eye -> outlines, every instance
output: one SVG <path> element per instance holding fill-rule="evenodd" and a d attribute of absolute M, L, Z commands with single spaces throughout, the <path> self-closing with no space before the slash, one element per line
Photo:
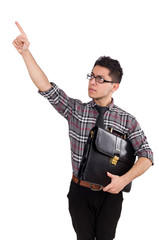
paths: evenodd
<path fill-rule="evenodd" d="M 97 80 L 99 83 L 103 83 L 104 81 L 104 79 L 102 77 L 98 76 L 97 75 Z"/>

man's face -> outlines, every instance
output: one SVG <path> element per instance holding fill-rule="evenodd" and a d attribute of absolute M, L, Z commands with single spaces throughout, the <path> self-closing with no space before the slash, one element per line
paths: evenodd
<path fill-rule="evenodd" d="M 111 102 L 111 97 L 113 92 L 116 91 L 119 86 L 119 84 L 117 83 L 105 83 L 105 82 L 101 84 L 95 81 L 95 78 L 91 79 L 93 80 L 89 80 L 88 93 L 89 97 L 94 99 L 96 102 L 99 101 L 104 103 L 106 101 L 107 103 L 110 99 Z M 97 65 L 93 68 L 92 73 L 95 77 L 97 76 L 101 76 L 104 80 L 111 81 L 112 81 L 112 79 L 109 75 L 109 69 Z"/>

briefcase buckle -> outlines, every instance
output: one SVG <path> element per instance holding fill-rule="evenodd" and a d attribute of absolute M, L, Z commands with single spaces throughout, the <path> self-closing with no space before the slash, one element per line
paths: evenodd
<path fill-rule="evenodd" d="M 89 132 L 91 133 L 91 138 L 93 138 L 94 132 L 94 131 Z"/>
<path fill-rule="evenodd" d="M 115 157 L 111 158 L 110 163 L 113 165 L 117 165 L 117 163 L 119 159 L 119 157 L 117 156 L 113 156 Z"/>

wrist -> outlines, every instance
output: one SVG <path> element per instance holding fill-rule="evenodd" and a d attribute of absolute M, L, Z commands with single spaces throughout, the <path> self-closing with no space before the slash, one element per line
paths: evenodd
<path fill-rule="evenodd" d="M 24 57 L 30 54 L 30 53 L 29 49 L 27 49 L 25 50 L 21 53 L 22 58 L 23 57 Z"/>
<path fill-rule="evenodd" d="M 122 174 L 121 178 L 124 185 L 125 186 L 129 184 L 132 180 L 130 179 L 130 175 L 129 177 L 127 173 L 123 175 Z"/>

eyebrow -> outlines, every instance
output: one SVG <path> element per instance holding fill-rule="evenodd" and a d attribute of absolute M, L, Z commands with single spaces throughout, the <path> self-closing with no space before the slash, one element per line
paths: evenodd
<path fill-rule="evenodd" d="M 105 76 L 101 75 L 96 75 L 103 78 L 104 80 L 105 78 Z M 91 74 L 95 75 L 92 70 Z"/>

